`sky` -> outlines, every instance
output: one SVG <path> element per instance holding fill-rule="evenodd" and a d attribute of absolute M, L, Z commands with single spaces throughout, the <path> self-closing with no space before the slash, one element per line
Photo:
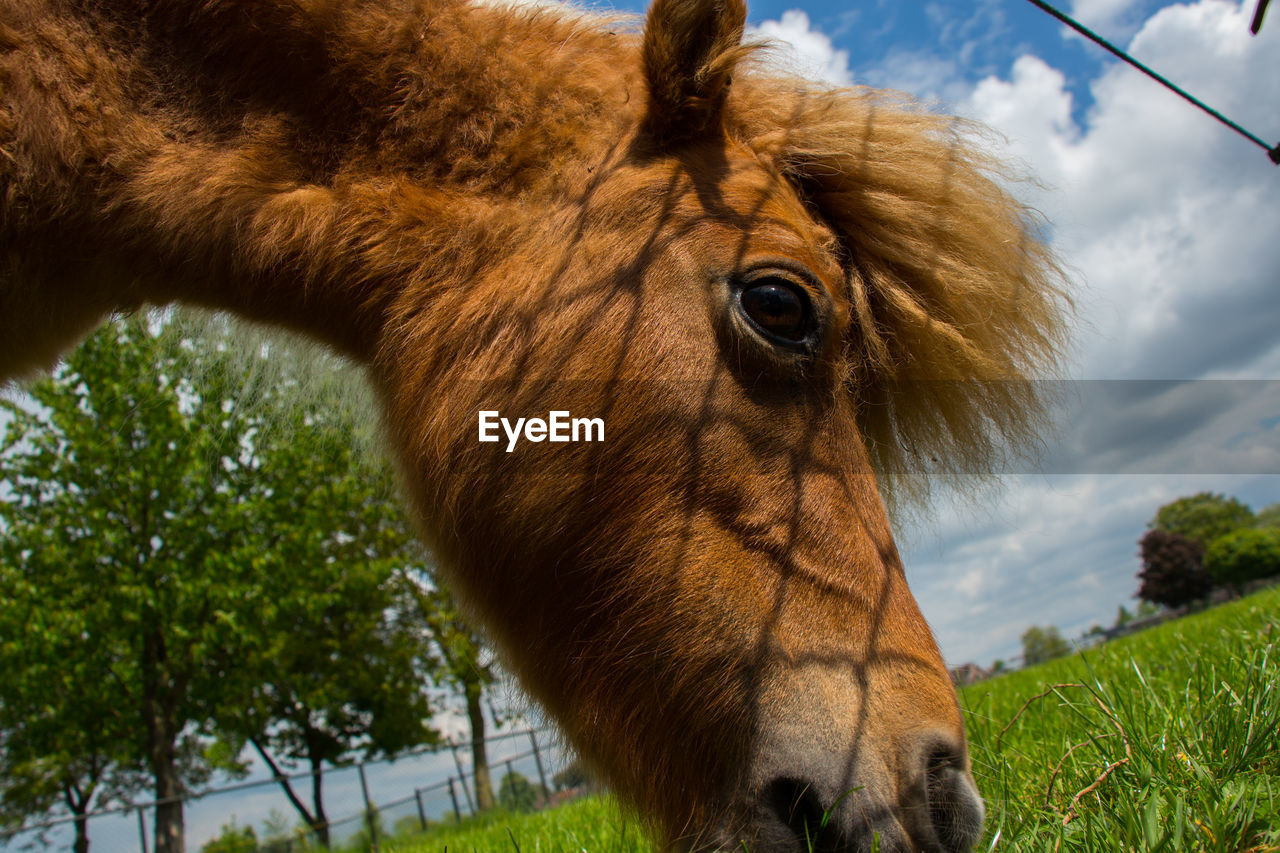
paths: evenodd
<path fill-rule="evenodd" d="M 1257 147 L 1022 0 L 871 0 L 843 3 L 762 0 L 751 7 L 751 31 L 782 43 L 781 60 L 835 83 L 902 89 L 942 111 L 981 121 L 998 132 L 1000 153 L 1034 180 L 1011 189 L 1047 216 L 1052 242 L 1069 270 L 1077 306 L 1070 353 L 1057 388 L 1064 395 L 1041 464 L 972 483 L 939 501 L 931 518 L 902 525 L 898 533 L 909 580 L 950 664 L 1018 655 L 1021 634 L 1030 624 L 1053 625 L 1075 637 L 1094 624 L 1110 625 L 1137 588 L 1137 540 L 1161 503 L 1206 490 L 1236 496 L 1258 510 L 1280 496 L 1280 240 L 1280 169 Z M 1177 4 L 1129 0 L 1066 0 L 1061 8 L 1263 139 L 1280 144 L 1280 21 L 1268 21 L 1255 38 L 1248 29 L 1255 1 L 1204 0 Z"/>
<path fill-rule="evenodd" d="M 1074 637 L 1093 624 L 1110 625 L 1137 588 L 1137 540 L 1161 503 L 1207 490 L 1236 496 L 1256 509 L 1280 500 L 1280 170 L 1258 148 L 1057 23 L 1025 0 L 759 0 L 750 6 L 750 34 L 778 42 L 777 58 L 833 83 L 899 88 L 943 110 L 984 122 L 999 132 L 1001 154 L 1037 180 L 1012 189 L 1046 215 L 1054 246 L 1069 269 L 1078 308 L 1059 409 L 1042 465 L 975 481 L 939 501 L 930 520 L 904 524 L 898 533 L 909 580 L 949 664 L 1016 656 L 1021 633 L 1030 625 L 1054 625 Z M 1255 1 L 1062 0 L 1064 9 L 1269 142 L 1280 142 L 1280 12 L 1276 8 L 1256 38 L 1247 31 Z M 612 7 L 640 13 L 641 4 Z"/>

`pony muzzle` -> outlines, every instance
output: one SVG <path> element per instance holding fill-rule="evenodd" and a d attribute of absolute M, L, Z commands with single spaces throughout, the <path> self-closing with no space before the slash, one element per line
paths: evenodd
<path fill-rule="evenodd" d="M 985 809 L 968 769 L 963 742 L 936 731 L 910 736 L 899 748 L 899 755 L 867 755 L 802 747 L 788 754 L 762 756 L 755 770 L 758 779 L 750 823 L 733 841 L 735 848 L 761 853 L 882 851 L 886 853 L 960 853 L 971 850 L 981 834 Z"/>
<path fill-rule="evenodd" d="M 744 823 L 721 835 L 719 847 L 763 853 L 880 851 L 954 853 L 971 850 L 981 836 L 985 809 L 971 774 L 962 719 L 947 677 L 924 660 L 895 670 L 881 663 L 839 672 L 830 661 L 776 671 L 770 686 L 760 693 L 761 711 L 747 777 L 743 783 Z"/>

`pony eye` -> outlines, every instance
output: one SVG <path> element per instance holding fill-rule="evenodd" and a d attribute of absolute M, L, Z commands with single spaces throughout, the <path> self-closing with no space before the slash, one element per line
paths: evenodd
<path fill-rule="evenodd" d="M 743 315 L 766 337 L 794 344 L 803 343 L 809 336 L 813 326 L 808 298 L 802 289 L 784 279 L 776 277 L 758 278 L 744 286 L 739 295 L 739 302 Z"/>

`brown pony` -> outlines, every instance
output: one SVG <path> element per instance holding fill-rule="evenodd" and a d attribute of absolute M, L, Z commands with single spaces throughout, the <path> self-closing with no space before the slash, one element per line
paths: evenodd
<path fill-rule="evenodd" d="M 637 38 L 619 20 L 450 0 L 0 0 L 0 377 L 45 367 L 110 312 L 177 302 L 211 307 L 308 334 L 367 367 L 426 539 L 527 690 L 553 714 L 579 752 L 677 848 L 800 851 L 826 818 L 823 849 L 966 850 L 979 836 L 983 810 L 970 775 L 961 714 L 933 638 L 908 590 L 877 484 L 909 472 L 971 469 L 1025 436 L 1038 411 L 1021 378 L 1049 363 L 1061 334 L 1061 280 L 1034 218 L 999 186 L 964 126 L 875 92 L 821 88 L 768 71 L 743 44 L 742 0 L 656 0 Z M 605 422 L 604 442 L 479 442 L 479 412 L 494 410 L 513 421 L 559 410 Z"/>

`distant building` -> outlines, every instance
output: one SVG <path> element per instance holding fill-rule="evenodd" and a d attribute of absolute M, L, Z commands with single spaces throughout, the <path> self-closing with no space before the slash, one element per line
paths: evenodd
<path fill-rule="evenodd" d="M 953 684 L 959 687 L 970 685 L 989 678 L 993 675 L 993 671 L 982 667 L 975 663 L 970 662 L 961 665 L 950 670 L 950 674 Z"/>

